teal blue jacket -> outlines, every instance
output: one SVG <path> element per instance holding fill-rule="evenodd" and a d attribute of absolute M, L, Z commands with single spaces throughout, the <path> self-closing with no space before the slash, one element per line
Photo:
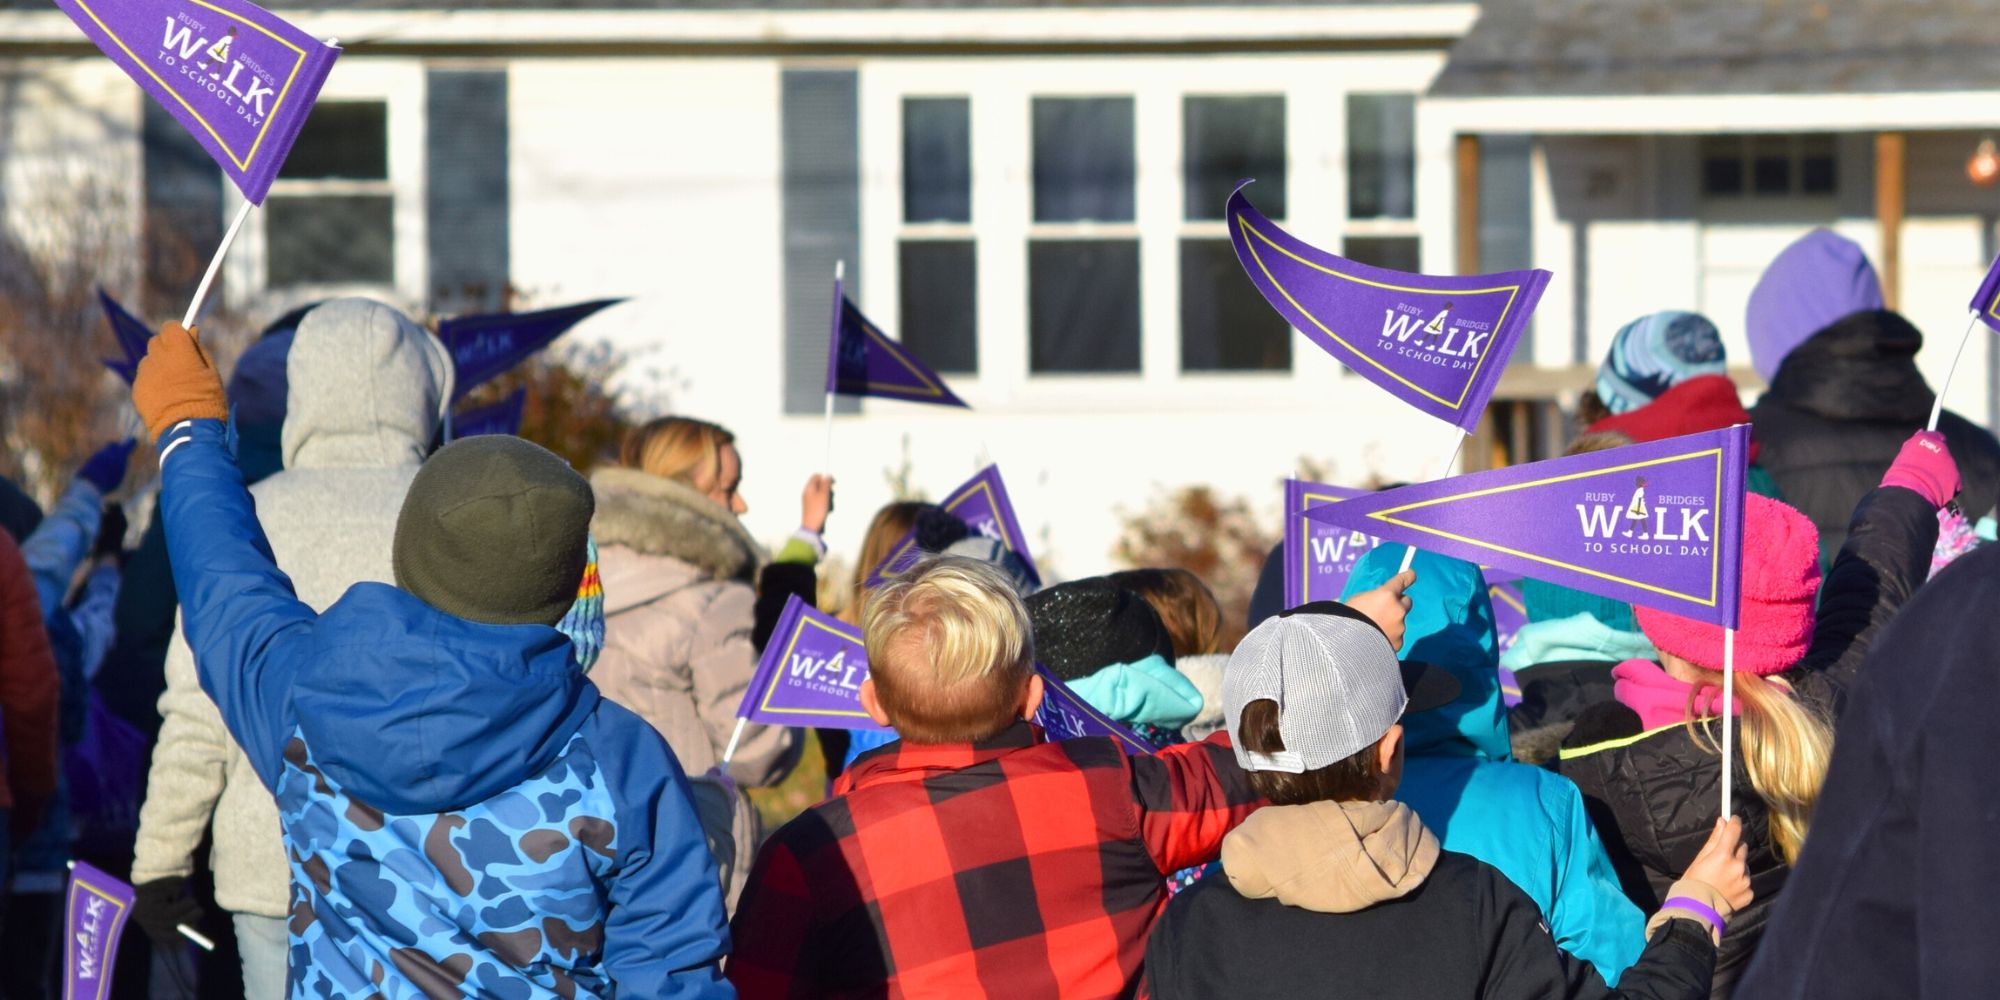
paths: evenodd
<path fill-rule="evenodd" d="M 1500 697 L 1491 607 L 1483 575 L 1476 565 L 1419 550 L 1413 566 L 1418 580 L 1410 589 L 1403 656 L 1447 670 L 1461 682 L 1462 694 L 1452 705 L 1404 718 L 1406 762 L 1397 798 L 1410 805 L 1448 850 L 1468 854 L 1497 868 L 1539 904 L 1559 947 L 1593 964 L 1604 979 L 1613 985 L 1643 950 L 1645 915 L 1626 897 L 1574 783 L 1559 775 L 1511 760 L 1505 709 Z M 1383 544 L 1362 558 L 1350 576 L 1344 597 L 1380 585 L 1398 571 L 1405 549 L 1399 544 Z"/>

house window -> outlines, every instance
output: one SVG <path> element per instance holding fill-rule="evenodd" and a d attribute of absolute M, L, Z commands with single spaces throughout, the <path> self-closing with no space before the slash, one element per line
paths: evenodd
<path fill-rule="evenodd" d="M 973 237 L 970 102 L 964 97 L 909 97 L 902 101 L 903 226 L 899 243 L 899 339 L 919 360 L 944 373 L 976 373 L 978 368 L 976 305 L 976 251 Z"/>
<path fill-rule="evenodd" d="M 392 285 L 395 278 L 394 237 L 394 197 L 389 175 L 387 103 L 378 101 L 326 101 L 317 104 L 281 169 L 264 206 L 267 287 L 277 288 L 352 285 Z"/>
<path fill-rule="evenodd" d="M 1350 236 L 1345 239 L 1342 255 L 1365 264 L 1401 271 L 1415 273 L 1420 271 L 1419 245 L 1417 237 L 1387 236 Z"/>
<path fill-rule="evenodd" d="M 1408 272 L 1420 272 L 1420 245 L 1415 222 L 1414 94 L 1407 93 L 1350 93 L 1346 99 L 1346 136 L 1348 179 L 1348 217 L 1341 251 L 1344 256 L 1367 264 Z"/>
<path fill-rule="evenodd" d="M 1352 93 L 1346 99 L 1347 121 L 1348 214 L 1351 219 L 1414 219 L 1414 94 L 1402 93 L 1386 94 Z"/>
<path fill-rule="evenodd" d="M 1033 221 L 1028 242 L 1030 373 L 1135 373 L 1140 369 L 1139 246 L 1135 222 L 1135 106 L 1131 97 L 1037 97 L 1031 102 Z"/>
<path fill-rule="evenodd" d="M 1291 331 L 1288 323 L 1265 302 L 1238 263 L 1223 220 L 1226 201 L 1240 180 L 1255 179 L 1250 193 L 1260 211 L 1277 220 L 1285 217 L 1287 201 L 1285 103 L 1282 95 L 1190 96 L 1183 100 L 1183 237 L 1180 242 L 1180 363 L 1183 371 L 1288 371 L 1291 367 Z"/>
<path fill-rule="evenodd" d="M 1799 135 L 1710 136 L 1702 141 L 1702 194 L 1713 197 L 1787 198 L 1831 196 L 1837 192 L 1837 158 L 1832 135 Z"/>

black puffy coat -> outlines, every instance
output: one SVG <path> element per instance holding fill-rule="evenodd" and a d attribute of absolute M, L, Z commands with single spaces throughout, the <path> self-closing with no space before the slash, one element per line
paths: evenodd
<path fill-rule="evenodd" d="M 1670 920 L 1648 942 L 1637 963 L 1623 973 L 1618 989 L 1607 987 L 1592 965 L 1557 948 L 1536 903 L 1495 868 L 1466 855 L 1443 851 L 1430 875 L 1408 895 L 1347 913 L 1317 912 L 1268 899 L 1246 899 L 1221 875 L 1204 879 L 1172 900 L 1148 938 L 1146 970 L 1150 995 L 1160 1000 L 1207 1000 L 1218 997 L 1306 998 L 1557 1000 L 1676 1000 L 1697 992 L 1711 970 L 1716 950 L 1701 927 L 1690 920 Z"/>
<path fill-rule="evenodd" d="M 2000 848 L 1993 837 L 2000 818 L 2000 728 L 1992 724 L 2000 688 L 1993 652 L 2000 644 L 2000 546 L 1989 546 L 1964 557 L 1926 585 L 1875 645 L 1837 730 L 1836 747 L 1811 834 L 1783 899 L 1775 906 L 1758 956 L 1742 980 L 1744 996 L 1782 1000 L 1867 1000 L 1876 996 L 1928 1000 L 1992 995 L 2000 978 L 2000 950 L 1992 946 L 2000 914 Z"/>
<path fill-rule="evenodd" d="M 1760 447 L 1759 464 L 1771 475 L 1784 499 L 1809 517 L 1821 533 L 1822 566 L 1828 566 L 1845 537 L 1849 516 L 1863 496 L 1876 486 L 1909 435 L 1924 427 L 1936 397 L 1915 364 L 1915 358 L 1924 336 L 1901 315 L 1887 311 L 1857 312 L 1816 333 L 1785 357 L 1768 390 L 1751 410 L 1754 437 Z M 1990 432 L 1948 411 L 1939 422 L 1963 478 L 1962 508 L 1975 521 L 2000 502 L 2000 444 Z"/>
<path fill-rule="evenodd" d="M 1644 733 L 1636 711 L 1612 701 L 1586 710 L 1565 742 L 1557 770 L 1577 783 L 1627 895 L 1646 912 L 1656 911 L 1666 890 L 1690 865 L 1720 816 L 1721 760 L 1709 736 L 1696 737 L 1682 724 Z M 1799 697 L 1835 718 L 1872 640 L 1924 581 L 1938 530 L 1934 509 L 1913 491 L 1892 486 L 1871 492 L 1855 511 L 1846 542 L 1822 588 L 1811 645 L 1802 661 L 1780 676 Z M 1737 814 L 1743 819 L 1755 901 L 1732 918 L 1717 958 L 1713 997 L 1727 997 L 1751 959 L 1788 870 L 1771 844 L 1766 807 L 1757 797 L 1738 756 L 1735 780 Z M 1695 728 L 1720 739 L 1721 726 Z"/>

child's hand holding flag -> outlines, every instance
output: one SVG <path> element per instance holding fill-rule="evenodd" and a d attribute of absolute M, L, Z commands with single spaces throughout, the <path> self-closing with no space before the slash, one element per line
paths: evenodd
<path fill-rule="evenodd" d="M 197 331 L 169 321 L 149 343 L 146 354 L 139 364 L 133 386 L 133 403 L 154 441 L 174 425 L 187 419 L 227 419 L 228 411 L 223 382 L 213 362 L 198 342 Z"/>

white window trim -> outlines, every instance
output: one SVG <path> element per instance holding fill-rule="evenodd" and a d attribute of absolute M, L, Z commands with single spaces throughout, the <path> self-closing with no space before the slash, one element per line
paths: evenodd
<path fill-rule="evenodd" d="M 270 196 L 290 194 L 390 194 L 393 198 L 394 284 L 348 283 L 268 288 L 266 215 L 260 210 L 252 210 L 225 265 L 227 301 L 237 310 L 272 311 L 312 300 L 355 294 L 380 299 L 412 312 L 424 306 L 428 275 L 426 204 L 426 80 L 422 63 L 406 60 L 353 59 L 342 62 L 339 72 L 330 75 L 318 98 L 322 101 L 377 101 L 387 103 L 388 181 L 280 181 L 274 184 Z M 225 185 L 225 212 L 231 218 L 246 200 L 233 185 Z"/>
<path fill-rule="evenodd" d="M 860 71 L 861 234 L 860 305 L 893 336 L 899 326 L 899 243 L 946 230 L 903 223 L 901 102 L 904 97 L 960 96 L 970 98 L 974 224 L 948 230 L 976 244 L 979 373 L 951 377 L 953 388 L 978 410 L 1016 413 L 1174 411 L 1186 408 L 1192 391 L 1202 404 L 1246 411 L 1291 409 L 1333 392 L 1355 391 L 1343 368 L 1302 336 L 1293 344 L 1291 372 L 1180 372 L 1178 243 L 1184 235 L 1224 234 L 1221 223 L 1186 221 L 1183 201 L 1182 102 L 1183 96 L 1282 95 L 1286 102 L 1289 231 L 1314 245 L 1337 250 L 1346 234 L 1423 236 L 1425 213 L 1450 215 L 1449 202 L 1418 198 L 1419 220 L 1369 220 L 1367 227 L 1351 227 L 1345 216 L 1345 93 L 1423 90 L 1443 64 L 1437 52 L 1278 55 L 1252 60 L 1217 60 L 1185 56 L 909 59 L 864 64 Z M 1140 244 L 1141 371 L 1136 374 L 1029 374 L 1027 283 L 1028 239 L 1043 236 L 1138 237 Z M 1135 220 L 1118 224 L 1043 224 L 1032 221 L 1032 97 L 1132 96 L 1135 101 Z"/>

